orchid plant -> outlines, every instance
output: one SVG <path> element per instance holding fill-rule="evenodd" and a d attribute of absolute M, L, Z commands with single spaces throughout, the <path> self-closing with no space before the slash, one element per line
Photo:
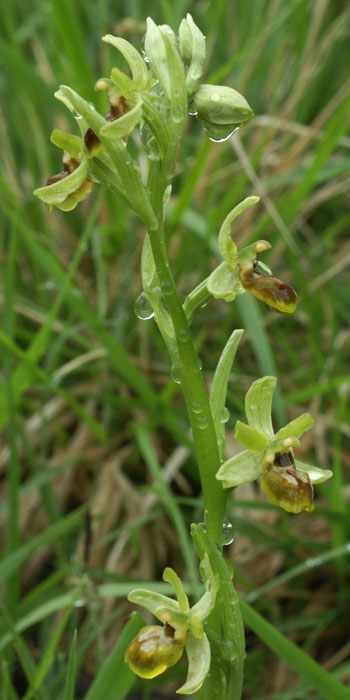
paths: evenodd
<path fill-rule="evenodd" d="M 331 473 L 305 464 L 294 458 L 294 452 L 304 431 L 312 427 L 313 419 L 305 413 L 274 434 L 271 418 L 271 403 L 276 381 L 275 377 L 265 377 L 252 383 L 245 400 L 247 423 L 236 421 L 235 438 L 247 449 L 226 460 L 225 437 L 226 394 L 231 368 L 243 330 L 235 329 L 224 348 L 208 394 L 194 346 L 190 327 L 194 312 L 211 297 L 232 302 L 237 295 L 249 292 L 280 313 L 291 313 L 296 309 L 297 296 L 293 288 L 277 278 L 257 257 L 271 246 L 267 241 L 258 241 L 239 251 L 231 237 L 231 224 L 247 207 L 257 204 L 259 197 L 248 197 L 228 214 L 219 232 L 218 247 L 223 260 L 183 301 L 178 294 L 170 268 L 164 232 L 164 220 L 175 169 L 175 159 L 184 135 L 188 112 L 201 122 L 210 139 L 224 141 L 252 118 L 253 113 L 245 98 L 229 86 L 199 84 L 206 56 L 205 38 L 189 14 L 182 20 L 177 36 L 168 25 L 158 26 L 148 18 L 143 53 L 139 53 L 126 39 L 107 35 L 103 39 L 121 53 L 130 69 L 130 76 L 114 67 L 109 77 L 97 80 L 96 89 L 107 91 L 109 106 L 104 116 L 70 87 L 62 85 L 55 95 L 73 113 L 81 135 L 54 130 L 50 140 L 63 151 L 63 169 L 33 193 L 51 210 L 53 206 L 68 212 L 89 195 L 96 184 L 103 184 L 138 215 L 146 227 L 141 263 L 142 291 L 140 318 L 154 318 L 168 350 L 174 380 L 181 386 L 186 404 L 202 486 L 205 509 L 205 525 L 192 525 L 192 535 L 199 555 L 204 594 L 194 605 L 190 605 L 180 580 L 172 569 L 166 568 L 162 577 L 174 587 L 177 600 L 143 589 L 131 590 L 128 600 L 150 611 L 162 625 L 145 626 L 127 648 L 125 660 L 132 670 L 143 678 L 153 678 L 177 662 L 186 649 L 189 663 L 187 681 L 177 690 L 181 694 L 192 694 L 203 688 L 201 698 L 240 700 L 243 682 L 244 642 L 243 625 L 230 569 L 222 555 L 223 531 L 228 496 L 235 486 L 262 477 L 262 488 L 273 503 L 292 513 L 313 510 L 313 485 L 330 477 Z M 136 131 L 140 133 L 147 166 L 143 172 L 129 145 Z"/>

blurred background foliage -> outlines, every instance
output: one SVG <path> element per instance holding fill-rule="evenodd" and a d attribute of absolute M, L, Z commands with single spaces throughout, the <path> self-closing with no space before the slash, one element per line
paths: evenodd
<path fill-rule="evenodd" d="M 334 479 L 317 488 L 315 512 L 292 517 L 268 504 L 256 484 L 239 487 L 228 508 L 235 539 L 227 549 L 241 594 L 276 627 L 342 681 L 350 681 L 349 643 L 345 625 L 349 563 L 349 345 L 349 148 L 348 118 L 349 8 L 346 0 L 275 0 L 159 1 L 5 0 L 1 4 L 0 73 L 1 197 L 0 259 L 1 289 L 0 496 L 2 615 L 0 637 L 2 699 L 24 697 L 28 682 L 35 685 L 34 699 L 62 698 L 74 628 L 78 628 L 76 697 L 81 699 L 128 620 L 130 609 L 124 598 L 134 581 L 147 581 L 160 591 L 162 567 L 171 565 L 191 585 L 196 567 L 188 534 L 190 522 L 203 519 L 200 489 L 182 396 L 171 378 L 165 349 L 153 321 L 139 321 L 132 308 L 140 290 L 140 256 L 144 231 L 138 219 L 101 187 L 72 213 L 48 212 L 31 192 L 61 168 L 59 152 L 48 140 L 53 127 L 74 131 L 75 123 L 53 94 L 59 84 L 69 84 L 106 113 L 105 97 L 93 91 L 94 82 L 114 65 L 124 68 L 120 55 L 99 40 L 108 31 L 125 37 L 141 50 L 146 16 L 175 28 L 188 10 L 207 37 L 206 81 L 227 84 L 245 94 L 257 117 L 225 144 L 209 142 L 195 118 L 190 116 L 167 214 L 167 231 L 172 269 L 181 293 L 185 295 L 216 265 L 216 235 L 225 215 L 243 197 L 257 193 L 262 201 L 233 223 L 233 237 L 240 246 L 264 237 L 274 246 L 263 258 L 275 274 L 298 289 L 299 305 L 293 317 L 282 317 L 246 294 L 231 304 L 212 302 L 195 314 L 193 331 L 208 387 L 222 347 L 235 326 L 247 329 L 236 357 L 229 388 L 228 455 L 240 449 L 231 437 L 235 420 L 243 416 L 244 396 L 252 381 L 264 374 L 276 374 L 279 388 L 274 407 L 276 428 L 305 410 L 312 412 L 316 426 L 303 440 L 299 457 L 334 471 Z M 246 699 L 314 699 L 323 697 L 247 628 Z M 155 681 L 137 682 L 129 698 L 172 698 L 185 669 L 179 665 Z M 73 609 L 63 617 L 74 590 L 79 595 Z M 51 639 L 53 664 L 47 649 Z M 140 136 L 133 136 L 136 153 Z"/>

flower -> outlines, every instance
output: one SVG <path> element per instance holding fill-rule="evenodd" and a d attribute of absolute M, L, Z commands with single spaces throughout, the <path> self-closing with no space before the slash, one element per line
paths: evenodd
<path fill-rule="evenodd" d="M 258 254 L 271 247 L 270 243 L 264 240 L 257 241 L 239 252 L 230 235 L 230 226 L 234 219 L 249 206 L 258 202 L 260 197 L 247 197 L 229 213 L 222 225 L 219 233 L 218 242 L 219 250 L 224 260 L 210 275 L 207 282 L 208 291 L 216 298 L 221 298 L 231 302 L 237 295 L 248 291 L 271 307 L 282 313 L 291 313 L 296 309 L 297 297 L 294 289 L 274 276 L 269 268 L 256 259 Z"/>
<path fill-rule="evenodd" d="M 52 205 L 64 211 L 69 211 L 75 208 L 78 203 L 87 197 L 91 190 L 93 185 L 93 178 L 89 176 L 89 162 L 87 153 L 81 138 L 72 134 L 68 134 L 56 129 L 51 133 L 51 141 L 57 146 L 64 150 L 63 159 L 63 170 L 59 173 L 49 177 L 44 187 L 39 188 L 34 191 L 34 195 L 44 201 L 49 212 L 52 210 Z"/>
<path fill-rule="evenodd" d="M 314 422 L 310 414 L 304 413 L 289 423 L 275 434 L 272 427 L 271 414 L 272 399 L 276 383 L 276 377 L 268 376 L 254 382 L 245 396 L 245 407 L 248 425 L 237 420 L 235 428 L 235 437 L 247 449 L 226 461 L 217 472 L 216 478 L 223 482 L 224 488 L 231 488 L 256 479 L 262 476 L 262 488 L 273 503 L 292 513 L 298 513 L 304 510 L 309 511 L 313 510 L 313 484 L 323 482 L 332 476 L 332 472 L 306 464 L 294 458 L 294 447 L 299 446 L 299 439 L 305 431 L 311 428 Z"/>
<path fill-rule="evenodd" d="M 125 656 L 125 660 L 133 672 L 143 678 L 152 678 L 160 674 L 173 665 L 180 659 L 185 648 L 188 658 L 189 665 L 187 678 L 185 684 L 176 691 L 180 694 L 189 694 L 197 692 L 202 685 L 210 667 L 210 647 L 208 639 L 203 627 L 203 622 L 214 607 L 218 586 L 207 553 L 201 561 L 201 571 L 205 581 L 205 592 L 198 602 L 191 608 L 187 597 L 183 589 L 182 582 L 171 568 L 166 568 L 163 573 L 163 580 L 172 583 L 178 600 L 143 589 L 136 589 L 130 592 L 127 599 L 149 610 L 164 626 L 152 625 L 142 628 L 128 646 Z"/>

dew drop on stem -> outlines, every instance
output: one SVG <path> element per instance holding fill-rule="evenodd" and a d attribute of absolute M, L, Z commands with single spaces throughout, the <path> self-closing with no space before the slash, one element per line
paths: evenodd
<path fill-rule="evenodd" d="M 223 525 L 223 545 L 226 546 L 230 544 L 234 541 L 233 527 L 232 523 L 228 520 L 226 520 Z"/>
<path fill-rule="evenodd" d="M 134 306 L 134 311 L 137 317 L 141 320 L 148 320 L 154 317 L 154 312 L 144 293 L 141 293 L 136 300 Z"/>
<path fill-rule="evenodd" d="M 197 418 L 197 424 L 199 429 L 205 429 L 208 425 L 208 420 L 207 415 L 203 414 L 199 414 Z"/>
<path fill-rule="evenodd" d="M 171 377 L 174 382 L 178 384 L 181 384 L 181 365 L 177 364 L 174 363 L 171 367 Z"/>
<path fill-rule="evenodd" d="M 201 413 L 202 409 L 202 405 L 201 402 L 197 401 L 193 401 L 192 404 L 192 409 L 193 413 L 197 414 Z"/>
<path fill-rule="evenodd" d="M 220 418 L 220 422 L 224 424 L 228 421 L 230 417 L 230 413 L 228 409 L 224 406 L 221 410 L 219 416 Z"/>

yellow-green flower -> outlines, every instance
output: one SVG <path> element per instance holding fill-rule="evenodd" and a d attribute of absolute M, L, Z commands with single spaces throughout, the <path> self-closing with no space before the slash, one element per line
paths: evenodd
<path fill-rule="evenodd" d="M 275 434 L 272 427 L 271 412 L 272 399 L 276 383 L 276 377 L 268 376 L 254 382 L 246 394 L 245 407 L 248 424 L 237 421 L 235 429 L 235 438 L 248 449 L 229 459 L 221 466 L 216 475 L 217 479 L 223 482 L 224 488 L 231 488 L 256 479 L 262 476 L 262 488 L 273 503 L 292 513 L 298 513 L 303 510 L 309 511 L 313 510 L 313 484 L 321 483 L 332 476 L 332 472 L 306 464 L 294 458 L 294 448 L 299 445 L 299 439 L 305 431 L 311 428 L 314 422 L 310 414 L 305 413 L 289 423 Z"/>
<path fill-rule="evenodd" d="M 274 276 L 269 268 L 258 261 L 257 255 L 271 247 L 267 241 L 261 240 L 239 251 L 231 238 L 230 229 L 233 220 L 248 207 L 258 202 L 260 197 L 248 197 L 233 209 L 227 216 L 220 229 L 218 241 L 219 250 L 224 260 L 210 275 L 207 282 L 208 291 L 216 298 L 221 298 L 227 301 L 232 301 L 237 295 L 248 291 L 271 307 L 282 313 L 293 313 L 296 307 L 297 297 L 295 290 L 290 286 Z"/>
<path fill-rule="evenodd" d="M 191 694 L 200 689 L 209 671 L 211 654 L 209 642 L 202 623 L 209 615 L 215 604 L 218 585 L 207 554 L 201 561 L 201 571 L 205 579 L 205 592 L 198 602 L 190 608 L 188 599 L 183 589 L 182 582 L 171 568 L 165 568 L 162 578 L 173 585 L 178 600 L 143 589 L 136 589 L 127 596 L 130 601 L 147 609 L 164 625 L 153 625 L 142 628 L 138 634 L 129 645 L 125 655 L 125 659 L 132 671 L 143 678 L 152 678 L 162 673 L 168 668 L 174 665 L 181 657 L 185 648 L 189 663 L 187 679 L 183 686 L 176 691 L 180 694 Z"/>

